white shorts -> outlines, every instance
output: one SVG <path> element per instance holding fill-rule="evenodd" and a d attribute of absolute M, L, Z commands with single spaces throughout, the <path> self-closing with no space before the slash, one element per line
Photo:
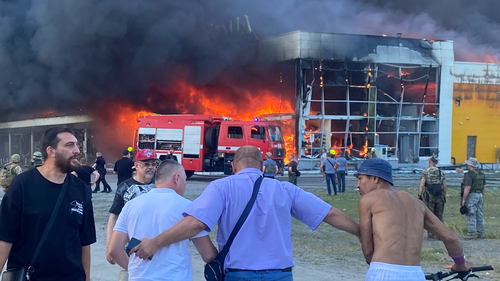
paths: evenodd
<path fill-rule="evenodd" d="M 397 265 L 385 263 L 377 262 L 371 262 L 365 281 L 399 281 L 403 280 L 408 281 L 425 281 L 425 275 L 422 270 L 421 266 L 411 266 Z"/>

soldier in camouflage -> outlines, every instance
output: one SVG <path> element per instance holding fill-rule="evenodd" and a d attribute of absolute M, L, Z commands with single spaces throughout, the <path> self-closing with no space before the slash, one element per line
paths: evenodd
<path fill-rule="evenodd" d="M 35 151 L 30 162 L 31 162 L 32 167 L 30 169 L 43 165 L 43 161 L 42 154 L 40 151 Z"/>
<path fill-rule="evenodd" d="M 480 164 L 477 159 L 471 157 L 466 163 L 470 171 L 464 175 L 464 180 L 462 186 L 462 195 L 461 206 L 468 206 L 467 220 L 468 228 L 468 235 L 464 238 L 469 239 L 484 238 L 485 231 L 484 226 L 483 211 L 482 213 L 483 203 L 483 196 L 486 185 L 485 176 L 480 169 Z"/>
<path fill-rule="evenodd" d="M 443 222 L 443 218 L 444 206 L 446 202 L 446 179 L 443 171 L 436 167 L 438 161 L 437 157 L 433 156 L 429 158 L 429 167 L 423 170 L 419 190 L 419 199 L 422 200 L 432 213 L 434 213 L 439 220 Z M 428 232 L 428 239 L 435 239 L 436 237 L 432 234 Z"/>
<path fill-rule="evenodd" d="M 4 193 L 6 193 L 9 187 L 13 177 L 17 176 L 23 172 L 21 166 L 19 165 L 20 161 L 20 155 L 18 154 L 13 154 L 11 157 L 11 163 L 7 164 L 2 168 L 4 169 L 6 174 L 9 174 L 6 179 L 3 178 L 5 176 L 3 176 L 0 185 L 2 185 L 2 189 Z M 6 182 L 2 182 L 5 180 Z"/>

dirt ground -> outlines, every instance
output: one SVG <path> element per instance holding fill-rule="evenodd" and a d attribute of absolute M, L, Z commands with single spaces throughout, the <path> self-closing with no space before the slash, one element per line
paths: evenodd
<path fill-rule="evenodd" d="M 364 280 L 368 267 L 364 261 L 359 243 L 355 237 L 323 224 L 314 232 L 310 231 L 308 227 L 295 220 L 293 226 L 292 238 L 294 245 L 294 258 L 296 265 L 293 270 L 295 281 Z M 103 193 L 94 194 L 93 201 L 97 235 L 97 242 L 92 245 L 91 280 L 98 281 L 112 281 L 117 280 L 119 266 L 110 264 L 105 260 L 106 236 L 106 227 L 109 214 L 108 211 L 114 196 L 114 192 L 109 194 Z M 463 241 L 468 254 L 467 259 L 475 258 L 480 261 L 478 265 L 489 264 L 499 261 L 500 239 L 486 239 L 488 240 Z M 425 272 L 435 272 L 443 269 L 440 265 L 451 264 L 450 260 L 446 258 L 446 252 L 442 243 L 438 241 L 424 241 L 424 252 L 430 261 L 421 261 Z M 335 207 L 342 209 L 357 221 L 357 210 L 351 206 L 357 206 L 357 193 L 354 189 L 356 179 L 352 176 L 347 176 L 347 194 L 326 200 Z M 320 175 L 304 175 L 299 180 L 298 185 L 326 199 L 326 189 Z M 185 197 L 192 200 L 199 195 L 214 177 L 207 177 L 195 176 L 189 180 Z M 203 261 L 191 245 L 193 270 L 193 281 L 203 280 Z M 395 175 L 396 186 L 418 187 L 419 175 Z M 499 275 L 482 272 L 480 280 L 500 280 Z M 116 189 L 116 176 L 107 174 L 107 179 L 115 192 Z M 460 181 L 458 176 L 448 178 L 450 185 L 458 185 Z M 215 233 L 211 233 L 211 237 L 215 245 Z M 4 196 L 0 190 L 0 198 Z M 496 186 L 497 181 L 491 185 Z"/>

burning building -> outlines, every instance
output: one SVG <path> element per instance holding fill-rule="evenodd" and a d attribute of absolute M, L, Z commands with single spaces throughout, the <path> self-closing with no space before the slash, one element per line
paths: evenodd
<path fill-rule="evenodd" d="M 302 156 L 317 155 L 323 147 L 346 152 L 353 157 L 362 159 L 370 148 L 382 148 L 391 163 L 396 166 L 400 163 L 426 163 L 426 159 L 434 154 L 439 156 L 441 164 L 461 162 L 468 156 L 475 155 L 483 162 L 496 162 L 489 156 L 496 146 L 495 138 L 487 135 L 489 128 L 486 124 L 498 119 L 498 105 L 500 86 L 500 69 L 499 65 L 455 62 L 453 40 L 431 40 L 384 36 L 320 33 L 296 31 L 247 43 L 248 55 L 257 66 L 266 65 L 262 73 L 244 81 L 233 82 L 230 90 L 225 93 L 217 87 L 200 87 L 181 81 L 175 84 L 175 93 L 158 88 L 155 94 L 145 98 L 152 108 L 140 108 L 160 113 L 189 113 L 231 117 L 247 121 L 259 116 L 272 120 L 282 120 L 287 144 L 287 154 L 296 153 Z M 22 135 L 23 150 L 27 156 L 38 146 L 32 135 L 40 132 L 35 118 L 30 126 L 16 127 L 17 121 L 0 123 L 0 157 L 6 160 L 11 153 L 18 152 L 14 135 Z M 127 109 L 121 115 L 120 120 L 109 125 L 109 129 L 126 126 L 130 130 L 139 110 Z M 91 123 L 85 123 L 82 133 L 93 131 Z M 94 148 L 92 139 L 87 136 L 85 147 Z M 165 107 L 167 95 L 174 107 Z M 124 138 L 131 147 L 131 133 Z M 484 143 L 490 150 L 480 153 Z M 94 149 L 85 149 L 86 153 L 91 153 Z M 474 149 L 477 140 L 478 154 Z M 222 80 L 233 80 L 228 76 Z"/>
<path fill-rule="evenodd" d="M 388 158 L 401 163 L 414 163 L 419 161 L 419 157 L 427 157 L 438 153 L 442 159 L 450 159 L 451 155 L 450 144 L 452 108 L 452 77 L 449 69 L 453 67 L 453 41 L 430 41 L 397 37 L 318 33 L 297 31 L 261 40 L 259 44 L 259 59 L 265 61 L 274 61 L 282 67 L 282 72 L 295 77 L 295 112 L 293 118 L 295 122 L 295 146 L 300 155 L 319 154 L 322 147 L 332 148 L 337 151 L 347 151 L 354 157 L 363 157 L 368 149 L 381 146 L 386 148 Z"/>

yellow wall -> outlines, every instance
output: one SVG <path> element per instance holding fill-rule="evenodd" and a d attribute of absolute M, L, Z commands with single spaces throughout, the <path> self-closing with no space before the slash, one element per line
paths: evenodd
<path fill-rule="evenodd" d="M 454 83 L 453 102 L 458 98 L 461 98 L 460 106 L 454 106 L 452 114 L 452 157 L 456 158 L 457 164 L 462 163 L 466 160 L 467 152 L 467 136 L 476 136 L 476 157 L 480 163 L 496 163 L 497 148 L 500 148 L 500 85 L 470 84 L 466 84 Z"/>

